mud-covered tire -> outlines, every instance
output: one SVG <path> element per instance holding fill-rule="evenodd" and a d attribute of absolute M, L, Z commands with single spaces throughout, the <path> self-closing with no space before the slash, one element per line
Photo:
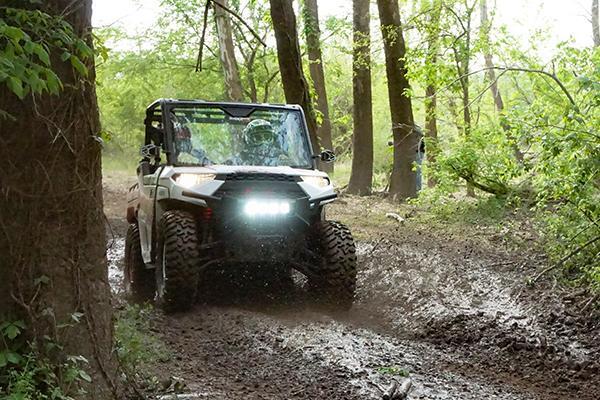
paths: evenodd
<path fill-rule="evenodd" d="M 356 250 L 353 237 L 350 231 L 344 224 L 333 221 L 319 221 L 313 228 L 311 243 L 312 250 L 317 253 L 318 259 L 311 268 L 308 278 L 309 289 L 316 298 L 327 306 L 339 310 L 348 310 L 352 305 L 354 300 L 356 285 L 357 263 Z"/>
<path fill-rule="evenodd" d="M 196 300 L 200 262 L 200 243 L 197 232 L 197 223 L 192 214 L 177 210 L 165 212 L 159 224 L 158 231 L 158 246 L 156 275 L 157 301 L 166 313 L 171 313 L 190 309 Z"/>
<path fill-rule="evenodd" d="M 155 282 L 154 271 L 151 269 L 147 269 L 142 257 L 141 250 L 141 246 L 139 230 L 137 224 L 129 224 L 125 242 L 125 262 L 123 284 L 126 293 L 131 296 L 132 300 L 136 302 L 145 302 L 153 299 L 155 294 Z"/>

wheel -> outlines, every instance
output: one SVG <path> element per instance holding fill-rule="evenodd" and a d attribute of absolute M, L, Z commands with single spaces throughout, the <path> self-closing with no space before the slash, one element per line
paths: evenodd
<path fill-rule="evenodd" d="M 347 310 L 352 306 L 356 287 L 356 269 L 357 261 L 355 244 L 350 230 L 342 223 L 331 221 L 321 221 L 315 224 L 311 239 L 311 248 L 317 253 L 318 259 L 309 271 L 308 280 L 309 289 L 318 300 L 324 301 L 326 305 L 338 310 Z"/>
<path fill-rule="evenodd" d="M 130 224 L 128 228 L 125 244 L 125 257 L 124 280 L 124 286 L 126 293 L 129 293 L 134 301 L 141 302 L 152 300 L 155 294 L 155 286 L 154 271 L 147 269 L 142 257 L 139 230 L 137 224 Z"/>
<path fill-rule="evenodd" d="M 200 243 L 197 232 L 197 224 L 192 214 L 184 211 L 167 211 L 163 215 L 158 228 L 158 247 L 156 275 L 157 301 L 166 313 L 189 310 L 195 302 L 197 292 L 200 261 Z"/>

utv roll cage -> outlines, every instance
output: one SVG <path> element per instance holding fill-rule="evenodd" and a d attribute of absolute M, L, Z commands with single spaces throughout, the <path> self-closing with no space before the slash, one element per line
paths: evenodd
<path fill-rule="evenodd" d="M 171 165 L 175 164 L 173 137 L 172 127 L 168 117 L 171 111 L 175 108 L 219 108 L 229 116 L 235 118 L 241 118 L 248 117 L 256 110 L 267 110 L 271 109 L 295 111 L 300 113 L 303 120 L 303 126 L 306 126 L 306 118 L 302 108 L 297 105 L 221 102 L 214 102 L 199 100 L 165 99 L 161 98 L 149 105 L 146 110 L 146 117 L 144 121 L 145 127 L 145 135 L 144 146 L 141 151 L 145 161 L 149 161 L 153 157 L 156 164 L 160 163 L 160 150 L 165 153 L 167 165 Z M 304 136 L 309 148 L 310 154 L 314 154 L 314 150 L 307 131 Z M 313 159 L 313 168 L 316 168 L 316 163 Z"/>

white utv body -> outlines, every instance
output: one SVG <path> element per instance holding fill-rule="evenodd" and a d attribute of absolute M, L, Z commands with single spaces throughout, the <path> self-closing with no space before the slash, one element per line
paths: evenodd
<path fill-rule="evenodd" d="M 303 112 L 300 106 L 232 103 L 161 99 L 148 106 L 145 120 L 146 132 L 141 161 L 137 170 L 138 182 L 129 189 L 127 211 L 129 227 L 126 239 L 125 286 L 135 300 L 144 301 L 154 299 L 168 312 L 182 311 L 190 308 L 196 300 L 199 284 L 207 268 L 225 268 L 236 265 L 268 267 L 275 272 L 288 273 L 295 269 L 306 276 L 308 289 L 315 297 L 336 308 L 347 309 L 352 305 L 356 282 L 356 258 L 354 241 L 348 228 L 341 223 L 326 220 L 324 206 L 337 198 L 328 175 L 318 170 L 316 160 L 333 161 L 333 153 L 327 150 L 317 156 L 313 155 Z"/>

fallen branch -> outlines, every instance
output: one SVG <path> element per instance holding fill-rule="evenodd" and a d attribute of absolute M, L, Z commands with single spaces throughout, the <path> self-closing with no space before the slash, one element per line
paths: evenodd
<path fill-rule="evenodd" d="M 586 248 L 600 240 L 600 235 L 590 240 L 565 256 L 557 263 L 551 266 L 546 268 L 534 277 L 534 279 L 530 282 L 535 283 L 543 276 L 549 272 L 558 268 L 562 266 L 567 261 L 571 258 L 579 253 Z"/>
<path fill-rule="evenodd" d="M 394 380 L 393 380 L 390 385 L 384 392 L 382 396 L 382 400 L 391 400 L 395 398 L 396 391 L 398 386 L 398 383 Z"/>
<path fill-rule="evenodd" d="M 406 379 L 402 384 L 392 399 L 393 400 L 403 400 L 407 398 L 412 386 L 412 382 L 411 379 Z"/>
<path fill-rule="evenodd" d="M 591 297 L 581 309 L 580 312 L 581 313 L 583 314 L 591 305 L 596 303 L 600 298 L 600 295 L 596 295 L 592 297 Z"/>

